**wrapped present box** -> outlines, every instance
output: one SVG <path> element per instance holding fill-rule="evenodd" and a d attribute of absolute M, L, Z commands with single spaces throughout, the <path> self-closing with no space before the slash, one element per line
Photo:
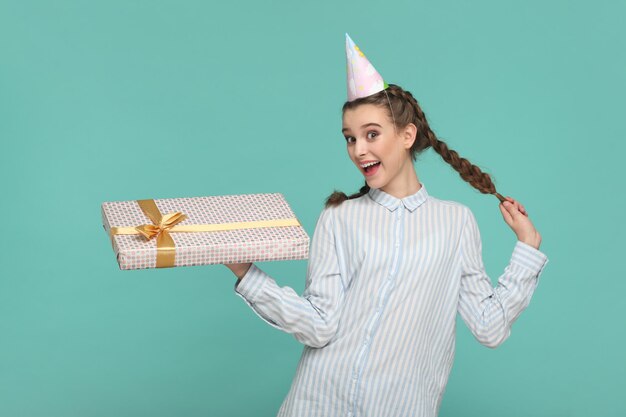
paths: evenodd
<path fill-rule="evenodd" d="M 104 202 L 101 207 L 103 227 L 110 237 L 121 270 L 267 261 L 308 259 L 309 238 L 281 193 L 251 194 Z"/>

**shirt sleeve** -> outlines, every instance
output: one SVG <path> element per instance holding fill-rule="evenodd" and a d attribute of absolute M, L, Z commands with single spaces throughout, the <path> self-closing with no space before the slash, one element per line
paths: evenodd
<path fill-rule="evenodd" d="M 512 325 L 529 303 L 537 285 L 539 277 L 548 262 L 548 258 L 544 253 L 521 241 L 516 242 L 509 264 L 505 268 L 504 273 L 499 277 L 497 287 L 493 288 L 491 281 L 484 268 L 482 256 L 482 244 L 479 230 L 475 217 L 469 208 L 466 208 L 466 218 L 461 239 L 461 277 L 458 310 L 463 320 L 480 343 L 493 349 L 501 344 L 509 337 Z"/>
<path fill-rule="evenodd" d="M 325 208 L 319 216 L 311 242 L 304 293 L 300 296 L 290 287 L 277 285 L 276 281 L 253 263 L 247 272 L 235 285 L 234 292 L 249 305 L 258 316 L 273 327 L 294 335 L 297 340 L 306 345 L 319 348 L 328 344 L 337 331 L 341 308 L 345 291 L 341 277 L 333 230 L 332 208 Z"/>

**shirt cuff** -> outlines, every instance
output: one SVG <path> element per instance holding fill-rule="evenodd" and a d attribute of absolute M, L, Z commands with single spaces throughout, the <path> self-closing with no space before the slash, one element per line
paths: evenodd
<path fill-rule="evenodd" d="M 253 303 L 267 281 L 265 273 L 261 270 L 253 263 L 252 263 L 245 275 L 235 283 L 234 290 L 249 301 Z"/>
<path fill-rule="evenodd" d="M 534 272 L 538 276 L 543 270 L 549 261 L 546 254 L 528 244 L 518 240 L 512 253 L 511 262 L 515 263 Z"/>

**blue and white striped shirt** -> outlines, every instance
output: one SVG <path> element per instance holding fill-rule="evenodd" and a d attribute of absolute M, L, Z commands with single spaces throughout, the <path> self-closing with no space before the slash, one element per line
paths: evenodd
<path fill-rule="evenodd" d="M 408 416 L 437 417 L 454 358 L 456 316 L 458 312 L 477 340 L 485 346 L 495 348 L 507 339 L 512 325 L 529 303 L 541 273 L 548 261 L 544 253 L 518 240 L 515 245 L 510 261 L 494 288 L 483 266 L 481 237 L 475 217 L 468 207 L 457 202 L 437 199 L 429 195 L 423 182 L 421 188 L 412 195 L 399 199 L 379 189 L 371 189 L 365 195 L 322 210 L 311 241 L 305 289 L 301 297 L 289 286 L 283 287 L 254 264 L 235 286 L 235 292 L 268 324 L 290 334 L 305 345 L 291 387 L 278 412 L 278 417 L 332 416 L 351 417 Z"/>

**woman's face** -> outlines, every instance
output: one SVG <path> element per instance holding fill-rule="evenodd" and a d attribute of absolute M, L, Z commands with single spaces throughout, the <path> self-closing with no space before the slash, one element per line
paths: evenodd
<path fill-rule="evenodd" d="M 409 170 L 414 170 L 409 150 L 414 141 L 416 129 L 412 123 L 404 130 L 396 135 L 393 124 L 389 119 L 384 109 L 371 104 L 363 104 L 354 109 L 345 111 L 343 118 L 343 127 L 342 132 L 346 140 L 348 153 L 351 159 L 365 178 L 370 188 L 380 188 L 384 191 L 391 189 L 397 190 L 407 177 Z M 373 166 L 364 168 L 363 165 L 369 162 L 378 162 Z"/>

